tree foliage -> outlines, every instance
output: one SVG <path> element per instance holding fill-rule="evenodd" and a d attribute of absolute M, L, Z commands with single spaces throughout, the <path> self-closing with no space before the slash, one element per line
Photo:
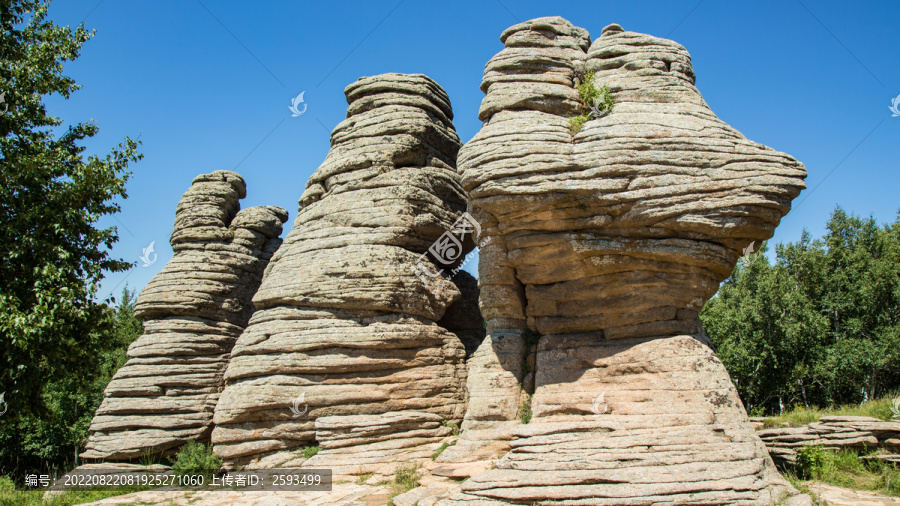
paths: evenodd
<path fill-rule="evenodd" d="M 63 129 L 61 120 L 48 114 L 43 99 L 54 92 L 67 99 L 80 86 L 62 73 L 64 62 L 76 59 L 83 44 L 93 35 L 82 26 L 74 29 L 54 25 L 47 17 L 48 0 L 17 0 L 0 4 L 0 91 L 3 97 L 0 119 L 0 310 L 0 389 L 9 408 L 0 423 L 47 409 L 45 392 L 47 383 L 73 382 L 73 386 L 86 387 L 99 364 L 101 352 L 113 346 L 113 321 L 105 304 L 93 301 L 104 273 L 125 271 L 132 264 L 110 257 L 109 250 L 118 238 L 116 228 L 98 228 L 99 218 L 120 211 L 116 199 L 126 198 L 127 165 L 141 157 L 136 151 L 138 143 L 128 138 L 104 157 L 84 156 L 81 142 L 99 132 L 94 122 L 83 122 Z"/>
<path fill-rule="evenodd" d="M 825 237 L 814 240 L 805 230 L 799 242 L 776 246 L 776 262 L 772 266 L 760 251 L 741 261 L 730 278 L 723 283 L 718 293 L 702 310 L 701 319 L 721 359 L 731 375 L 748 410 L 752 412 L 778 412 L 792 404 L 823 406 L 863 402 L 900 388 L 900 219 L 881 228 L 873 218 L 865 219 L 849 215 L 838 207 L 829 220 Z"/>
<path fill-rule="evenodd" d="M 26 473 L 67 470 L 76 463 L 76 455 L 82 451 L 88 435 L 88 429 L 94 413 L 103 399 L 104 390 L 115 372 L 126 362 L 126 349 L 142 332 L 141 324 L 134 316 L 135 293 L 126 287 L 116 308 L 108 311 L 112 324 L 111 339 L 113 345 L 110 350 L 99 353 L 98 367 L 85 378 L 76 378 L 74 374 L 47 383 L 42 393 L 46 409 L 42 415 L 26 414 L 9 423 L 0 426 L 0 475 L 10 475 L 20 479 Z"/>

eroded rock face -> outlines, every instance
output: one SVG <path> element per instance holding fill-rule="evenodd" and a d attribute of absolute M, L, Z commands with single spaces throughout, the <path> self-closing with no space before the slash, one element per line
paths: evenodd
<path fill-rule="evenodd" d="M 123 460 L 168 452 L 190 440 L 209 440 L 214 408 L 224 384 L 223 377 L 231 349 L 252 314 L 251 298 L 260 284 L 265 266 L 282 241 L 278 239 L 288 212 L 278 207 L 266 206 L 240 210 L 239 200 L 246 196 L 246 184 L 239 174 L 228 170 L 197 176 L 179 202 L 171 242 L 175 255 L 144 289 L 136 302 L 135 315 L 144 321 L 144 333 L 128 349 L 129 360 L 115 375 L 105 391 L 106 396 L 91 423 L 89 440 L 83 457 Z"/>
<path fill-rule="evenodd" d="M 804 185 L 805 169 L 795 158 L 750 141 L 714 116 L 695 87 L 690 55 L 680 44 L 609 25 L 593 43 L 586 31 L 559 17 L 537 19 L 510 27 L 500 36 L 506 47 L 486 65 L 482 87 L 486 94 L 479 115 L 485 126 L 460 152 L 459 167 L 472 212 L 482 229 L 479 280 L 488 335 L 471 359 L 468 381 L 470 399 L 460 443 L 444 452 L 439 461 L 460 462 L 504 455 L 495 469 L 473 476 L 448 503 L 488 501 L 560 501 L 565 504 L 767 504 L 796 492 L 779 476 L 746 415 L 724 367 L 711 350 L 696 315 L 730 273 L 746 247 L 768 239 Z M 568 122 L 585 109 L 575 85 L 592 72 L 596 89 L 607 84 L 616 103 L 611 113 L 590 119 L 574 134 Z"/>
<path fill-rule="evenodd" d="M 453 127 L 449 100 L 441 87 L 424 75 L 388 74 L 361 79 L 347 87 L 348 115 L 332 132 L 332 147 L 325 161 L 309 179 L 293 229 L 272 260 L 254 300 L 257 310 L 234 348 L 226 376 L 227 385 L 215 410 L 214 450 L 230 464 L 263 467 L 304 464 L 302 447 L 320 444 L 323 449 L 309 465 L 335 465 L 344 471 L 356 467 L 348 456 L 359 456 L 366 465 L 403 459 L 412 449 L 390 452 L 381 447 L 357 448 L 363 441 L 350 436 L 355 425 L 359 434 L 378 434 L 371 442 L 415 435 L 417 444 L 433 449 L 449 429 L 434 420 L 460 421 L 465 410 L 465 340 L 481 327 L 481 319 L 468 309 L 478 290 L 462 273 L 449 282 L 445 277 L 450 267 L 422 255 L 457 222 L 467 205 L 455 168 L 460 143 Z M 452 253 L 459 259 L 475 246 L 471 233 Z M 444 275 L 423 275 L 415 266 L 422 260 L 430 274 L 444 267 Z M 458 309 L 447 311 L 462 296 L 458 284 L 469 294 Z"/>

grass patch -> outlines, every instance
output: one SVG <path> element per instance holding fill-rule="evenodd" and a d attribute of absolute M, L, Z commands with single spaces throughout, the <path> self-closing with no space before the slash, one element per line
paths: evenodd
<path fill-rule="evenodd" d="M 149 487 L 125 487 L 113 489 L 69 491 L 44 498 L 45 489 L 17 490 L 12 480 L 4 475 L 0 479 L 0 505 L 7 506 L 17 505 L 28 506 L 69 506 L 97 501 L 110 497 L 127 494 L 149 489 Z"/>
<path fill-rule="evenodd" d="M 370 473 L 365 473 L 357 476 L 357 478 L 356 483 L 360 485 L 365 484 L 365 482 L 369 480 L 373 475 L 374 477 L 374 472 L 368 472 Z"/>
<path fill-rule="evenodd" d="M 818 408 L 814 407 L 808 408 L 802 406 L 796 407 L 778 416 L 767 418 L 763 423 L 763 428 L 794 427 L 805 425 L 817 421 L 825 416 L 864 416 L 876 418 L 887 421 L 891 420 L 893 414 L 891 410 L 893 397 L 886 397 L 858 405 L 847 405 L 828 408 Z"/>
<path fill-rule="evenodd" d="M 411 463 L 396 467 L 393 483 L 391 483 L 392 491 L 390 495 L 391 500 L 389 504 L 393 504 L 392 499 L 398 495 L 408 492 L 418 486 L 418 481 L 422 476 L 417 465 Z"/>
<path fill-rule="evenodd" d="M 455 445 L 457 441 L 452 441 L 454 442 L 444 442 L 431 456 L 431 460 L 436 460 L 441 453 L 449 447 Z"/>
<path fill-rule="evenodd" d="M 314 456 L 321 450 L 321 446 L 310 446 L 302 448 L 302 452 L 306 459 L 312 458 Z"/>
<path fill-rule="evenodd" d="M 893 496 L 900 496 L 900 471 L 895 464 L 875 459 L 861 461 L 859 453 L 853 450 L 846 449 L 838 451 L 827 450 L 817 446 L 803 447 L 798 453 L 798 462 L 796 468 L 796 474 L 799 478 L 814 480 L 833 485 L 850 489 L 871 491 Z"/>

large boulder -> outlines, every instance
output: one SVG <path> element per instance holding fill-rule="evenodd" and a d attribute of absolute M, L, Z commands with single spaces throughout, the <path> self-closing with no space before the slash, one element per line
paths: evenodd
<path fill-rule="evenodd" d="M 472 215 L 480 222 L 482 244 L 479 269 L 481 304 L 488 335 L 471 358 L 468 378 L 469 402 L 460 443 L 444 452 L 438 460 L 450 463 L 501 457 L 495 468 L 475 475 L 446 504 L 528 503 L 593 504 L 770 504 L 783 499 L 806 502 L 778 473 L 754 431 L 724 367 L 716 357 L 700 325 L 698 313 L 745 252 L 769 238 L 804 185 L 805 166 L 788 155 L 750 141 L 712 114 L 696 87 L 689 52 L 675 42 L 608 26 L 593 43 L 587 31 L 557 17 L 531 20 L 509 28 L 500 36 L 506 47 L 488 62 L 483 78 L 482 129 L 460 152 L 459 167 Z M 608 88 L 615 103 L 611 113 L 588 101 L 577 90 L 582 82 Z M 597 108 L 580 128 L 571 119 L 591 110 Z"/>
<path fill-rule="evenodd" d="M 253 299 L 257 310 L 233 350 L 226 376 L 226 387 L 215 410 L 214 450 L 229 466 L 266 467 L 294 465 L 335 466 L 353 470 L 352 459 L 360 455 L 367 465 L 397 461 L 432 450 L 451 430 L 447 425 L 461 421 L 465 408 L 465 342 L 471 346 L 483 322 L 471 302 L 478 297 L 474 280 L 452 270 L 474 246 L 474 235 L 465 221 L 466 200 L 456 172 L 456 157 L 461 144 L 454 130 L 449 100 L 443 89 L 425 75 L 387 74 L 360 79 L 346 88 L 348 115 L 332 132 L 332 147 L 325 160 L 308 181 L 293 229 L 270 263 L 261 286 Z M 382 446 L 362 448 L 358 445 L 403 437 L 416 436 L 414 447 L 391 452 Z M 303 447 L 320 446 L 324 449 L 307 465 Z M 465 291 L 469 300 L 449 312 Z"/>
<path fill-rule="evenodd" d="M 175 225 L 171 238 L 174 256 L 142 291 L 135 305 L 135 315 L 143 320 L 144 332 L 127 350 L 129 360 L 118 370 L 106 389 L 105 396 L 90 425 L 90 436 L 83 457 L 113 460 L 127 460 L 148 455 L 168 453 L 190 440 L 209 441 L 213 412 L 224 383 L 223 377 L 232 347 L 248 321 L 253 310 L 251 299 L 261 281 L 263 272 L 270 258 L 281 243 L 280 236 L 288 212 L 273 205 L 240 210 L 239 200 L 246 196 L 246 184 L 239 174 L 229 171 L 216 171 L 197 176 L 178 204 Z"/>

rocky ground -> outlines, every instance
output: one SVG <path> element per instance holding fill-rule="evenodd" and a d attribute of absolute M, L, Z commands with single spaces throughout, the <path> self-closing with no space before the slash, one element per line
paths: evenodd
<path fill-rule="evenodd" d="M 109 498 L 90 504 L 97 505 L 121 505 L 130 504 L 153 505 L 161 504 L 206 506 L 245 505 L 289 505 L 381 506 L 389 503 L 392 491 L 389 485 L 376 485 L 344 483 L 335 485 L 331 492 L 197 492 L 177 491 L 161 492 L 147 491 Z M 900 498 L 883 496 L 868 492 L 851 490 L 822 483 L 813 482 L 808 484 L 810 490 L 817 495 L 822 504 L 833 506 L 900 506 Z M 427 496 L 444 495 L 438 492 L 442 483 L 433 483 L 429 486 L 421 486 L 403 495 L 394 498 L 394 505 L 400 506 L 417 504 L 420 499 L 425 498 L 424 504 L 433 504 L 427 500 Z"/>

